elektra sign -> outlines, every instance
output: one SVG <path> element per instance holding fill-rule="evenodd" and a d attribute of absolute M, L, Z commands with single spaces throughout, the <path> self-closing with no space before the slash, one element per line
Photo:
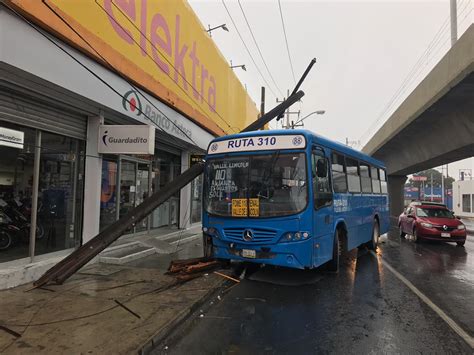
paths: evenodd
<path fill-rule="evenodd" d="M 155 146 L 155 128 L 148 125 L 101 125 L 99 128 L 98 152 L 104 154 L 142 154 L 153 155 Z"/>

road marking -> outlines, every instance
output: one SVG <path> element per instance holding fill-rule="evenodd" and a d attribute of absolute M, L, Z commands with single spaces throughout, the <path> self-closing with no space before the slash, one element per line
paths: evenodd
<path fill-rule="evenodd" d="M 373 256 L 377 259 L 381 261 L 384 266 L 389 270 L 401 281 L 426 304 L 436 313 L 470 346 L 474 349 L 474 338 L 472 337 L 465 331 L 451 318 L 442 310 L 435 304 L 417 288 L 407 279 L 392 267 L 387 261 L 383 260 L 383 258 L 378 256 L 374 251 L 370 251 Z"/>

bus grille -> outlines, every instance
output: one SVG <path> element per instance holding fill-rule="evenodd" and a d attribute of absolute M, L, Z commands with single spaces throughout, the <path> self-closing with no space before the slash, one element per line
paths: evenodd
<path fill-rule="evenodd" d="M 246 242 L 243 238 L 244 230 L 250 230 L 253 235 L 253 239 L 247 242 L 253 243 L 261 243 L 272 242 L 275 237 L 276 237 L 277 233 L 275 230 L 258 228 L 224 228 L 224 233 L 226 238 L 232 241 L 239 242 Z"/>

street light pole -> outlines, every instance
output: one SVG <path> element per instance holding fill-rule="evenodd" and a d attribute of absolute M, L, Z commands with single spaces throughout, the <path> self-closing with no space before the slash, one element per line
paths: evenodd
<path fill-rule="evenodd" d="M 452 46 L 456 43 L 457 39 L 457 0 L 450 0 L 450 6 L 451 32 L 451 46 Z"/>
<path fill-rule="evenodd" d="M 303 120 L 304 120 L 310 116 L 314 114 L 322 115 L 325 114 L 325 110 L 319 110 L 312 112 L 300 119 L 292 125 L 296 125 L 303 122 Z"/>

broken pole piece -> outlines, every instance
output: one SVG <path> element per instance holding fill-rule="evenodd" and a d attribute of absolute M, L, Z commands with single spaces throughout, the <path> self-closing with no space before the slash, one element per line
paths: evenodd
<path fill-rule="evenodd" d="M 34 283 L 34 287 L 40 287 L 52 281 L 61 284 L 68 278 L 113 242 L 119 238 L 127 230 L 135 224 L 147 217 L 150 213 L 202 173 L 204 169 L 204 163 L 198 163 L 184 172 L 151 196 L 138 206 L 132 209 L 117 221 L 105 228 L 102 232 L 69 255 L 50 269 Z"/>
<path fill-rule="evenodd" d="M 216 267 L 220 266 L 220 263 L 217 261 L 210 261 L 212 262 L 202 263 L 201 263 L 194 265 L 189 266 L 185 268 L 184 272 L 187 273 L 193 273 L 205 271 Z"/>
<path fill-rule="evenodd" d="M 225 274 L 220 273 L 216 271 L 214 271 L 214 273 L 220 276 L 228 279 L 233 281 L 237 283 L 240 283 L 240 280 L 234 278 Z"/>

